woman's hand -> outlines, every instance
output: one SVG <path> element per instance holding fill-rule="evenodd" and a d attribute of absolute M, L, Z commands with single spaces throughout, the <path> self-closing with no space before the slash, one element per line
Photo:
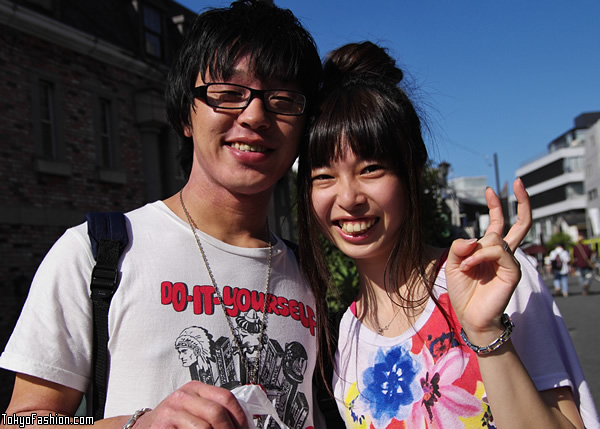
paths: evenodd
<path fill-rule="evenodd" d="M 513 185 L 513 190 L 518 203 L 517 220 L 503 239 L 504 219 L 499 198 L 491 188 L 486 189 L 486 200 L 489 208 L 490 224 L 484 236 L 479 240 L 474 239 L 468 240 L 456 239 L 451 247 L 446 266 L 446 276 L 449 294 L 452 305 L 462 327 L 471 341 L 475 344 L 485 346 L 495 340 L 504 329 L 500 319 L 521 277 L 520 265 L 513 254 L 531 227 L 532 219 L 529 197 L 521 180 L 517 178 Z"/>

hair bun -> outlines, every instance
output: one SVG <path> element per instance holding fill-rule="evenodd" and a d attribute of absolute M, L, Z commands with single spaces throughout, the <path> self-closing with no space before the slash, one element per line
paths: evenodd
<path fill-rule="evenodd" d="M 396 65 L 395 60 L 389 55 L 387 50 L 369 41 L 359 43 L 353 43 L 345 45 L 327 55 L 324 67 L 324 86 L 343 85 L 343 82 L 369 80 L 383 80 L 395 86 L 401 82 L 404 74 Z"/>

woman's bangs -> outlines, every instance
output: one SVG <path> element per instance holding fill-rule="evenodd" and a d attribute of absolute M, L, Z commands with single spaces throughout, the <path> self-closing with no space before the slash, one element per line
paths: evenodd
<path fill-rule="evenodd" d="M 372 160 L 385 160 L 389 153 L 385 146 L 388 143 L 394 141 L 389 124 L 383 119 L 384 113 L 376 103 L 364 103 L 362 99 L 367 100 L 371 97 L 361 97 L 362 91 L 344 88 L 335 95 L 330 94 L 321 106 L 321 111 L 311 130 L 310 147 L 311 164 L 316 167 L 327 165 L 342 158 L 350 150 L 360 158 Z"/>
<path fill-rule="evenodd" d="M 385 108 L 386 99 L 376 90 L 369 88 L 360 88 L 354 87 L 351 91 L 347 91 L 342 100 L 341 112 L 346 112 L 344 124 L 347 143 L 354 154 L 363 159 L 378 161 L 385 161 L 395 150 L 391 146 L 397 142 L 397 132 L 395 122 L 389 118 L 389 109 Z"/>
<path fill-rule="evenodd" d="M 342 122 L 343 114 L 341 119 L 332 110 L 324 110 L 328 113 L 322 113 L 316 122 L 312 124 L 309 140 L 308 154 L 310 161 L 309 163 L 313 169 L 329 165 L 337 159 L 339 159 L 343 149 L 345 140 L 344 125 Z"/>

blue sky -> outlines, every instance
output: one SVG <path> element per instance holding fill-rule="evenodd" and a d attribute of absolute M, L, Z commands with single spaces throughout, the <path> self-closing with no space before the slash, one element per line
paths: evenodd
<path fill-rule="evenodd" d="M 514 180 L 516 170 L 525 162 L 544 153 L 549 142 L 573 127 L 573 119 L 582 112 L 600 111 L 600 0 L 513 0 L 493 1 L 457 0 L 275 0 L 276 5 L 291 9 L 313 35 L 322 56 L 344 43 L 371 40 L 386 47 L 420 90 L 418 99 L 432 133 L 427 141 L 434 164 L 445 160 L 453 166 L 449 177 L 487 176 L 489 186 L 497 187 L 492 155 L 497 154 L 500 183 Z M 196 13 L 208 6 L 227 6 L 230 0 L 177 0 Z"/>

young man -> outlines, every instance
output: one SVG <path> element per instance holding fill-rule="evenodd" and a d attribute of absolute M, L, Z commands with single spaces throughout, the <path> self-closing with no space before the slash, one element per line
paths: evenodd
<path fill-rule="evenodd" d="M 262 385 L 281 418 L 289 427 L 315 427 L 312 379 L 316 358 L 315 298 L 301 277 L 292 251 L 267 228 L 267 208 L 274 186 L 294 161 L 303 130 L 307 108 L 317 89 L 322 67 L 314 42 L 291 12 L 260 2 L 236 2 L 229 8 L 209 10 L 198 17 L 182 47 L 169 79 L 167 93 L 168 116 L 174 128 L 185 139 L 181 161 L 191 176 L 181 192 L 163 201 L 154 202 L 127 214 L 130 241 L 121 266 L 120 286 L 112 300 L 109 317 L 109 371 L 105 417 L 94 426 L 122 427 L 135 412 L 137 428 L 153 425 L 228 428 L 247 427 L 246 415 L 229 389 L 250 383 Z M 68 230 L 48 254 L 38 270 L 21 317 L 0 360 L 2 366 L 18 373 L 8 414 L 73 415 L 90 383 L 92 343 L 92 310 L 88 285 L 94 263 L 85 224 Z"/>

